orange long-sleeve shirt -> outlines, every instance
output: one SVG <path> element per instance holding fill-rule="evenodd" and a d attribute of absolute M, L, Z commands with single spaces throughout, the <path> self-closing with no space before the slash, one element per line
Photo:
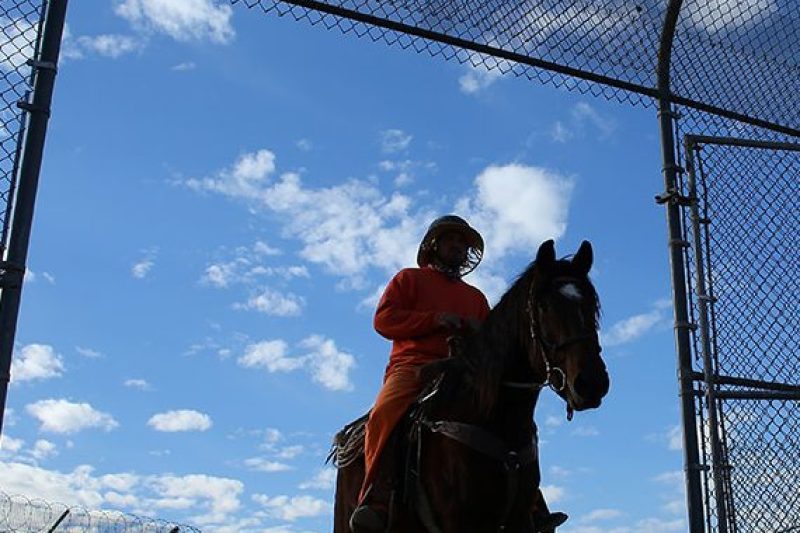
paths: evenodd
<path fill-rule="evenodd" d="M 377 332 L 393 342 L 387 372 L 399 365 L 420 365 L 446 356 L 448 352 L 446 340 L 450 332 L 437 324 L 436 315 L 443 312 L 456 314 L 462 318 L 473 318 L 483 322 L 489 312 L 488 302 L 482 292 L 460 279 L 453 280 L 431 267 L 402 269 L 388 284 L 378 305 L 374 319 L 374 326 Z"/>

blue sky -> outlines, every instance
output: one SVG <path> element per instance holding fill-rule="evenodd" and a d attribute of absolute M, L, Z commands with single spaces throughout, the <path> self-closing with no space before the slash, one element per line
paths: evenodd
<path fill-rule="evenodd" d="M 583 238 L 593 241 L 596 261 L 592 274 L 603 304 L 602 337 L 613 388 L 601 409 L 566 420 L 563 403 L 546 391 L 535 413 L 540 428 L 543 482 L 552 507 L 571 514 L 565 533 L 682 531 L 686 529 L 664 212 L 652 199 L 662 188 L 655 109 L 631 107 L 514 78 L 507 78 L 286 19 L 206 0 L 123 0 L 105 3 L 71 2 L 35 218 L 0 459 L 1 490 L 94 508 L 113 509 L 193 523 L 208 531 L 323 532 L 331 530 L 332 471 L 323 464 L 333 432 L 371 406 L 390 348 L 371 328 L 372 310 L 383 286 L 398 268 L 413 265 L 417 243 L 432 217 L 454 211 L 469 219 L 487 238 L 486 261 L 468 278 L 495 301 L 543 240 L 555 237 L 559 254 L 573 253 Z"/>

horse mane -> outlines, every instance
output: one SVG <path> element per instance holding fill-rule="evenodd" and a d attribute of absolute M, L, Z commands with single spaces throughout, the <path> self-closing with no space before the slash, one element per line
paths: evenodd
<path fill-rule="evenodd" d="M 457 356 L 458 361 L 448 367 L 444 374 L 440 387 L 440 394 L 445 401 L 463 394 L 465 383 L 471 385 L 475 407 L 485 417 L 491 412 L 496 402 L 502 379 L 515 379 L 506 375 L 507 370 L 514 365 L 527 360 L 530 340 L 529 298 L 534 300 L 550 288 L 549 281 L 555 278 L 568 277 L 576 280 L 583 296 L 582 302 L 584 316 L 591 321 L 591 326 L 596 330 L 600 316 L 599 298 L 588 276 L 577 272 L 568 257 L 556 261 L 545 270 L 538 267 L 534 259 L 512 284 L 493 308 L 479 330 L 466 337 L 463 349 Z M 526 376 L 521 379 L 530 379 Z"/>

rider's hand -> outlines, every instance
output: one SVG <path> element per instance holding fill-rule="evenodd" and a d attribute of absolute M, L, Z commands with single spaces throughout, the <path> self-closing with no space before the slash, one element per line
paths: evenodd
<path fill-rule="evenodd" d="M 438 325 L 445 328 L 450 329 L 457 329 L 461 327 L 462 322 L 461 318 L 457 315 L 453 313 L 442 312 L 437 314 L 436 319 Z"/>

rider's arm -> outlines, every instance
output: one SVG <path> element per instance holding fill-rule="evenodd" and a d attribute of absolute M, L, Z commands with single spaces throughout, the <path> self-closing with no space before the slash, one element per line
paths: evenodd
<path fill-rule="evenodd" d="M 428 310 L 420 310 L 414 309 L 416 301 L 416 289 L 413 277 L 408 271 L 401 271 L 388 284 L 377 307 L 374 319 L 374 326 L 377 332 L 386 338 L 392 340 L 406 339 L 428 335 L 441 327 L 436 312 Z"/>

